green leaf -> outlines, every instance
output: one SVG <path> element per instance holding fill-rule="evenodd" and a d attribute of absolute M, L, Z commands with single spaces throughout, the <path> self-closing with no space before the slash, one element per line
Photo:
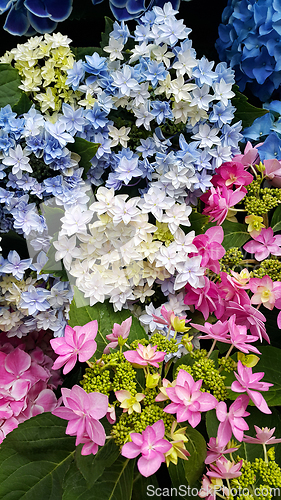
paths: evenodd
<path fill-rule="evenodd" d="M 71 49 L 74 55 L 76 60 L 83 59 L 85 59 L 86 54 L 87 55 L 91 56 L 92 55 L 96 52 L 97 53 L 101 56 L 103 52 L 103 50 L 99 47 L 80 47 L 74 48 L 72 47 Z"/>
<path fill-rule="evenodd" d="M 21 115 L 28 112 L 32 105 L 32 102 L 28 97 L 25 92 L 22 92 L 19 101 L 12 107 L 13 111 L 19 115 Z"/>
<path fill-rule="evenodd" d="M 86 481 L 80 472 L 73 467 L 66 476 L 64 483 L 64 493 L 62 499 L 63 500 L 131 500 L 132 496 L 133 480 L 133 475 L 135 460 L 126 459 L 121 456 L 117 461 L 109 467 L 105 469 L 101 477 L 89 488 Z M 54 500 L 51 498 L 47 500 Z"/>
<path fill-rule="evenodd" d="M 213 410 L 208 411 L 206 414 L 206 425 L 207 431 L 209 438 L 218 436 L 217 435 L 217 431 L 219 423 L 219 422 L 216 416 L 216 410 L 213 409 Z"/>
<path fill-rule="evenodd" d="M 159 486 L 155 473 L 147 478 L 138 473 L 135 479 L 134 479 L 132 496 L 132 500 L 144 500 L 150 498 L 155 492 Z"/>
<path fill-rule="evenodd" d="M 10 104 L 12 108 L 15 105 L 20 101 L 23 92 L 19 89 L 19 85 L 21 85 L 21 79 L 19 74 L 17 70 L 13 68 L 10 64 L 0 64 L 0 108 Z"/>
<path fill-rule="evenodd" d="M 191 224 L 191 228 L 190 226 L 189 230 L 194 230 L 196 235 L 200 234 L 204 231 L 202 229 L 207 222 L 208 222 L 209 216 L 206 216 L 194 210 L 190 215 L 189 218 Z"/>
<path fill-rule="evenodd" d="M 66 425 L 65 421 L 47 412 L 30 419 L 19 425 L 19 427 L 9 434 L 1 445 L 0 454 L 0 500 L 37 500 L 41 498 L 48 500 L 61 500 L 63 479 L 74 457 L 75 447 L 75 438 L 65 434 Z"/>
<path fill-rule="evenodd" d="M 267 110 L 259 108 L 252 105 L 248 102 L 248 98 L 238 90 L 238 86 L 234 85 L 232 89 L 235 93 L 235 97 L 232 98 L 232 104 L 237 108 L 234 114 L 236 121 L 242 120 L 243 128 L 250 127 L 255 119 L 264 115 L 269 112 Z"/>
<path fill-rule="evenodd" d="M 77 467 L 83 476 L 87 483 L 87 487 L 91 487 L 103 473 L 106 467 L 111 467 L 113 463 L 117 460 L 120 455 L 120 452 L 113 439 L 106 440 L 105 446 L 100 447 L 96 455 L 92 455 L 85 456 L 81 455 L 81 451 L 82 445 L 77 448 L 75 456 Z"/>
<path fill-rule="evenodd" d="M 78 154 L 81 158 L 79 165 L 84 168 L 83 176 L 84 180 L 88 171 L 91 167 L 91 161 L 95 155 L 98 149 L 99 144 L 92 143 L 80 137 L 76 137 L 74 143 L 68 144 L 68 149 Z"/>
<path fill-rule="evenodd" d="M 233 247 L 237 247 L 239 248 L 244 245 L 244 243 L 250 239 L 250 235 L 247 230 L 247 226 L 244 224 L 237 223 L 225 220 L 222 225 L 224 232 L 224 239 L 222 244 L 226 251 Z"/>
<path fill-rule="evenodd" d="M 97 358 L 102 355 L 105 347 L 108 343 L 105 336 L 111 333 L 114 323 L 120 324 L 129 317 L 132 316 L 132 324 L 129 336 L 127 342 L 130 343 L 137 339 L 148 338 L 147 334 L 137 318 L 133 317 L 129 310 L 124 310 L 115 312 L 112 306 L 107 299 L 104 303 L 98 303 L 92 306 L 86 305 L 83 296 L 75 286 L 74 289 L 74 298 L 70 306 L 70 320 L 69 322 L 70 326 L 82 326 L 91 321 L 96 320 L 98 321 L 98 332 L 95 339 L 97 343 L 97 349 L 95 355 Z"/>
<path fill-rule="evenodd" d="M 113 27 L 114 21 L 108 17 L 106 15 L 105 18 L 105 31 L 101 33 L 101 39 L 100 46 L 102 49 L 109 44 L 109 34 L 113 31 Z"/>
<path fill-rule="evenodd" d="M 184 461 L 185 476 L 188 483 L 191 486 L 201 477 L 205 466 L 204 462 L 206 457 L 206 443 L 201 433 L 200 433 L 195 429 L 188 425 L 186 432 L 186 435 L 189 441 L 185 445 L 190 454 L 188 461 Z"/>
<path fill-rule="evenodd" d="M 281 231 L 281 204 L 279 204 L 275 210 L 273 214 L 271 222 L 271 226 L 274 232 Z"/>
<path fill-rule="evenodd" d="M 281 375 L 280 366 L 281 354 L 281 350 L 275 347 L 269 346 L 263 346 L 259 348 L 261 355 L 260 360 L 253 370 L 253 372 L 264 372 L 265 374 L 262 381 L 267 382 L 274 384 L 267 392 L 261 392 L 267 402 L 269 406 L 277 406 L 281 405 Z"/>

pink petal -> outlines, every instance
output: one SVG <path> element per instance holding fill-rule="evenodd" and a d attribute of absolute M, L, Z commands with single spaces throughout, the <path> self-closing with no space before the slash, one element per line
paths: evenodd
<path fill-rule="evenodd" d="M 160 454 L 156 454 L 152 459 L 147 460 L 146 458 L 142 457 L 138 460 L 137 464 L 139 471 L 144 477 L 148 477 L 155 473 L 160 467 L 162 462 L 164 461 L 164 456 L 162 456 L 162 458 Z"/>
<path fill-rule="evenodd" d="M 96 350 L 97 346 L 97 345 L 96 341 L 92 340 L 89 340 L 84 343 L 82 347 L 80 347 L 79 351 L 79 355 L 78 355 L 80 363 L 81 362 L 85 362 L 89 360 L 92 357 Z"/>
<path fill-rule="evenodd" d="M 124 444 L 121 451 L 121 455 L 125 457 L 130 459 L 135 458 L 140 454 L 140 449 L 137 445 L 132 442 L 129 442 Z"/>
<path fill-rule="evenodd" d="M 29 369 L 31 364 L 31 359 L 30 355 L 21 349 L 20 348 L 16 348 L 6 356 L 5 363 L 5 367 L 8 372 L 12 373 L 17 375 L 22 373 Z"/>

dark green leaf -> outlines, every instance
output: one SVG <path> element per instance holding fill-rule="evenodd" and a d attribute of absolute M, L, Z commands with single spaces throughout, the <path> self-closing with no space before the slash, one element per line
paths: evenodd
<path fill-rule="evenodd" d="M 273 214 L 271 222 L 271 226 L 274 232 L 281 231 L 281 204 L 279 205 L 278 205 Z"/>
<path fill-rule="evenodd" d="M 222 244 L 226 251 L 233 247 L 240 247 L 244 245 L 244 243 L 250 239 L 250 235 L 247 230 L 247 226 L 246 225 L 225 220 L 222 225 L 224 232 L 224 239 Z"/>
<path fill-rule="evenodd" d="M 48 413 L 44 413 L 30 419 L 19 425 L 19 427 L 9 434 L 1 445 L 0 454 L 0 500 L 36 500 L 40 499 L 49 500 L 62 500 L 62 485 L 64 477 L 74 457 L 75 443 L 75 438 L 65 434 L 66 425 L 65 421 Z"/>
<path fill-rule="evenodd" d="M 207 222 L 208 222 L 209 216 L 206 216 L 194 210 L 190 215 L 189 218 L 191 224 L 191 228 L 190 226 L 189 230 L 194 230 L 196 235 L 200 234 L 204 231 L 202 229 Z"/>
<path fill-rule="evenodd" d="M 255 119 L 264 115 L 269 112 L 267 110 L 255 107 L 248 102 L 248 98 L 243 94 L 239 92 L 238 88 L 235 84 L 232 89 L 235 93 L 235 97 L 232 98 L 232 103 L 236 108 L 234 116 L 237 121 L 242 120 L 243 128 L 250 127 Z"/>
<path fill-rule="evenodd" d="M 86 54 L 87 55 L 91 56 L 92 54 L 96 52 L 97 53 L 101 56 L 103 52 L 101 48 L 99 47 L 80 47 L 74 48 L 72 47 L 71 49 L 75 56 L 76 61 L 77 60 L 81 59 L 85 59 Z"/>
<path fill-rule="evenodd" d="M 113 27 L 114 21 L 108 17 L 106 15 L 105 17 L 105 30 L 102 34 L 101 32 L 101 39 L 100 46 L 102 49 L 106 46 L 108 46 L 109 38 L 109 34 L 113 31 Z"/>
<path fill-rule="evenodd" d="M 190 454 L 189 460 L 184 461 L 185 476 L 188 483 L 191 487 L 201 476 L 205 466 L 204 463 L 206 456 L 206 443 L 201 433 L 200 433 L 195 429 L 188 425 L 186 432 L 186 434 L 188 441 L 185 445 Z"/>
<path fill-rule="evenodd" d="M 217 431 L 219 423 L 219 422 L 216 416 L 216 412 L 215 410 L 211 410 L 206 413 L 206 425 L 207 431 L 209 438 L 218 436 L 217 435 Z"/>
<path fill-rule="evenodd" d="M 73 469 L 73 473 L 67 474 L 64 484 L 64 493 L 62 499 L 63 500 L 131 500 L 132 496 L 133 480 L 133 473 L 135 462 L 135 460 L 131 460 L 120 457 L 116 462 L 109 467 L 105 469 L 101 477 L 89 488 L 87 487 L 87 483 L 78 470 Z M 49 500 L 54 500 L 50 498 Z"/>
<path fill-rule="evenodd" d="M 275 347 L 269 346 L 258 347 L 261 353 L 260 360 L 257 365 L 253 368 L 253 372 L 264 372 L 265 374 L 262 381 L 267 382 L 274 384 L 273 387 L 270 387 L 268 392 L 262 392 L 263 395 L 267 402 L 269 406 L 277 406 L 281 405 L 281 372 L 280 368 L 281 354 L 281 350 Z"/>
<path fill-rule="evenodd" d="M 120 324 L 129 317 L 132 316 L 132 324 L 129 336 L 127 342 L 130 343 L 137 339 L 148 338 L 146 333 L 138 319 L 133 316 L 128 310 L 124 310 L 115 312 L 112 306 L 107 299 L 104 303 L 98 303 L 92 306 L 85 305 L 86 301 L 76 287 L 74 287 L 74 298 L 70 307 L 70 320 L 69 322 L 70 326 L 82 326 L 93 320 L 98 320 L 98 333 L 96 337 L 97 347 L 95 357 L 100 357 L 102 354 L 104 349 L 107 344 L 106 335 L 111 334 L 114 323 Z"/>
<path fill-rule="evenodd" d="M 117 460 L 120 455 L 120 452 L 113 439 L 106 440 L 105 446 L 100 447 L 96 455 L 92 455 L 85 456 L 81 455 L 81 451 L 82 445 L 77 448 L 75 456 L 77 467 L 83 476 L 87 483 L 87 487 L 91 487 L 103 473 L 106 467 L 111 467 L 113 463 Z"/>
<path fill-rule="evenodd" d="M 134 480 L 133 485 L 132 500 L 142 500 L 149 499 L 155 492 L 159 486 L 157 479 L 155 474 L 146 478 L 139 473 L 138 473 L 135 479 Z"/>
<path fill-rule="evenodd" d="M 98 149 L 99 144 L 92 143 L 80 137 L 76 137 L 74 143 L 68 144 L 68 149 L 78 154 L 81 158 L 79 165 L 84 168 L 83 178 L 85 179 L 88 171 L 91 167 L 91 161 L 95 155 Z"/>
<path fill-rule="evenodd" d="M 17 70 L 13 68 L 10 64 L 0 64 L 0 107 L 4 107 L 9 104 L 10 104 L 12 108 L 15 104 L 19 103 L 23 92 L 19 89 L 19 85 L 21 85 L 21 79 Z"/>
<path fill-rule="evenodd" d="M 28 112 L 32 105 L 32 101 L 30 100 L 26 94 L 27 93 L 22 92 L 19 101 L 12 107 L 13 111 L 19 115 L 21 115 Z"/>

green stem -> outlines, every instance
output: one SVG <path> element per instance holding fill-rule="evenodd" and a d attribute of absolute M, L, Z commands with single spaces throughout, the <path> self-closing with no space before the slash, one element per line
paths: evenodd
<path fill-rule="evenodd" d="M 207 355 L 207 358 L 209 358 L 209 357 L 213 351 L 217 341 L 215 338 L 215 341 L 214 339 L 211 347 Z"/>
<path fill-rule="evenodd" d="M 225 357 L 226 360 L 229 356 L 231 352 L 234 347 L 234 345 L 231 345 L 231 346 L 228 351 Z"/>
<path fill-rule="evenodd" d="M 266 463 L 268 463 L 268 457 L 265 443 L 263 443 L 264 457 L 265 464 Z"/>

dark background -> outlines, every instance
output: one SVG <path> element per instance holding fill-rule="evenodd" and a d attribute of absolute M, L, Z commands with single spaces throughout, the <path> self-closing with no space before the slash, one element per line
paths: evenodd
<path fill-rule="evenodd" d="M 223 10 L 227 4 L 227 0 L 216 0 L 214 3 L 209 0 L 192 0 L 188 2 L 182 0 L 179 11 L 178 19 L 182 18 L 187 26 L 193 30 L 189 36 L 197 53 L 197 57 L 200 58 L 204 55 L 210 60 L 219 62 L 218 56 L 215 47 L 215 42 L 218 37 L 218 26 L 221 21 L 221 15 Z M 69 36 L 73 41 L 72 45 L 75 47 L 83 47 L 99 46 L 101 32 L 104 31 L 104 15 L 114 19 L 114 17 L 110 9 L 108 0 L 94 6 L 90 0 L 73 0 L 73 10 L 71 16 L 64 22 L 58 24 L 56 31 Z M 12 35 L 2 29 L 6 16 L 6 12 L 0 18 L 0 55 L 4 54 L 6 50 L 10 50 L 18 44 L 27 41 L 25 36 L 20 37 Z M 128 23 L 132 30 L 136 22 L 132 21 Z"/>

